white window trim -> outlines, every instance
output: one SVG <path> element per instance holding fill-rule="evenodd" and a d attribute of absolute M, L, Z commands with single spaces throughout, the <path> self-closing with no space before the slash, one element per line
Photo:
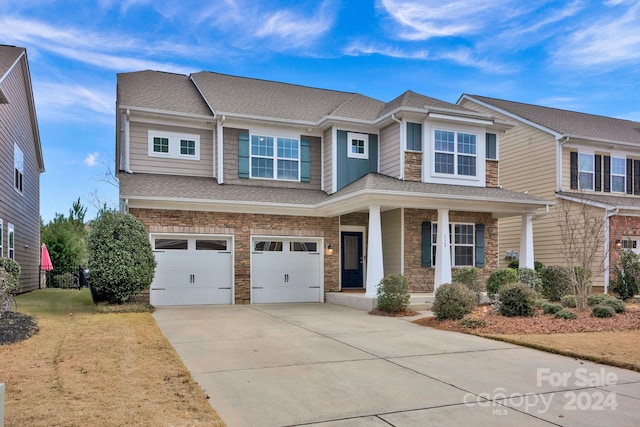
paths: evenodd
<path fill-rule="evenodd" d="M 581 190 L 594 191 L 595 187 L 595 159 L 594 152 L 578 151 L 578 166 L 577 164 L 578 171 L 578 188 Z M 591 173 L 592 177 L 592 184 L 593 184 L 591 188 L 582 188 L 580 177 L 580 173 Z M 587 156 L 591 156 L 592 160 L 593 169 L 589 171 L 590 170 L 581 170 L 582 163 L 580 159 L 582 155 Z"/>
<path fill-rule="evenodd" d="M 475 132 L 453 129 L 449 129 L 442 127 L 433 127 L 432 132 L 433 147 L 432 166 L 433 176 L 445 178 L 470 179 L 477 179 L 481 170 L 479 164 L 481 157 L 478 153 L 478 147 L 480 139 L 478 134 Z M 440 151 L 435 149 L 435 131 L 454 132 L 454 152 L 444 151 Z M 435 161 L 437 153 L 448 154 L 452 154 L 454 157 L 453 174 L 435 172 Z M 458 134 L 466 134 L 475 136 L 476 154 L 460 153 L 458 150 Z M 475 159 L 475 175 L 463 175 L 458 173 L 458 160 L 459 156 L 474 157 Z M 485 147 L 486 145 L 486 138 L 485 140 Z"/>
<path fill-rule="evenodd" d="M 450 242 L 449 246 L 451 255 L 451 264 L 452 268 L 462 268 L 475 267 L 476 257 L 475 223 L 451 222 L 449 224 L 451 230 L 449 234 L 449 238 Z M 473 226 L 473 244 L 455 244 L 455 226 L 457 225 Z M 471 247 L 473 257 L 471 265 L 455 265 L 455 246 L 465 247 Z M 437 244 L 437 239 L 433 237 L 437 234 L 437 223 L 432 221 L 432 249 L 431 254 L 432 260 L 432 267 L 435 268 L 434 255 Z"/>
<path fill-rule="evenodd" d="M 617 155 L 611 155 L 610 159 L 611 159 L 610 185 L 611 193 L 626 194 L 626 190 L 627 184 L 626 180 L 627 172 L 626 168 L 627 166 L 626 157 Z M 613 169 L 613 160 L 615 159 L 622 160 L 623 164 L 624 170 L 623 174 L 614 174 Z M 623 178 L 623 186 L 622 191 L 614 191 L 613 180 L 614 176 Z"/>
<path fill-rule="evenodd" d="M 14 143 L 14 166 L 12 170 L 13 174 L 12 180 L 14 184 L 13 186 L 15 191 L 22 195 L 24 191 L 24 153 L 16 143 Z M 16 182 L 16 171 L 19 171 L 21 178 L 20 188 L 17 187 Z M 21 159 L 21 165 L 18 165 L 18 157 L 22 158 Z"/>
<path fill-rule="evenodd" d="M 8 232 L 8 235 L 7 233 L 8 238 L 7 242 L 8 250 L 7 254 L 8 258 L 13 259 L 15 259 L 15 232 L 14 225 L 10 223 L 9 222 L 7 228 Z M 13 235 L 13 239 L 11 239 L 11 235 Z"/>
<path fill-rule="evenodd" d="M 369 159 L 369 134 L 348 132 L 347 135 L 347 158 L 365 159 Z M 364 141 L 364 153 L 352 153 L 351 147 L 353 140 L 360 140 Z"/>
<path fill-rule="evenodd" d="M 257 179 L 281 181 L 296 182 L 301 182 L 301 140 L 300 136 L 281 135 L 277 136 L 266 133 L 251 133 L 249 136 L 249 175 L 251 179 Z M 251 147 L 253 136 L 272 138 L 274 142 L 273 151 L 273 156 L 256 155 L 252 154 Z M 271 159 L 273 162 L 273 173 L 272 177 L 253 176 L 252 158 L 258 158 Z M 298 145 L 298 156 L 296 159 L 278 156 L 278 138 L 283 139 L 293 139 L 297 141 Z M 278 173 L 277 166 L 278 160 L 297 161 L 298 165 L 297 179 L 278 178 Z"/>
<path fill-rule="evenodd" d="M 200 135 L 151 130 L 148 130 L 148 156 L 153 157 L 196 161 L 200 160 Z M 167 138 L 169 141 L 169 152 L 167 153 L 154 152 L 154 137 L 163 138 Z M 181 154 L 180 151 L 181 140 L 188 140 L 195 141 L 195 155 Z"/>

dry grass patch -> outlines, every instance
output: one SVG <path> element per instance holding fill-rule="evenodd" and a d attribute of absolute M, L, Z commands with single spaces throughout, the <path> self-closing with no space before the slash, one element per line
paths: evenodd
<path fill-rule="evenodd" d="M 224 424 L 210 405 L 203 391 L 196 383 L 162 333 L 150 313 L 123 313 L 95 314 L 96 308 L 89 304 L 65 306 L 62 292 L 77 293 L 71 296 L 79 299 L 77 291 L 57 291 L 42 290 L 23 296 L 19 302 L 20 310 L 38 317 L 40 332 L 26 341 L 0 347 L 0 382 L 6 383 L 6 426 L 13 426 L 82 426 L 89 425 L 112 426 L 132 425 L 175 426 L 223 426 Z M 52 304 L 61 304 L 54 312 L 48 311 L 44 298 L 52 298 Z"/>

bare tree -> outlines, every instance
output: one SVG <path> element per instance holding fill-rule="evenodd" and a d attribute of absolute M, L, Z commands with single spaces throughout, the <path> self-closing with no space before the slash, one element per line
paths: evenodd
<path fill-rule="evenodd" d="M 580 200 L 571 201 L 563 199 L 558 207 L 558 224 L 560 229 L 562 241 L 562 251 L 561 255 L 569 269 L 573 292 L 576 298 L 576 306 L 579 311 L 587 309 L 587 299 L 591 292 L 592 284 L 592 277 L 604 273 L 604 263 L 605 253 L 609 249 L 604 247 L 606 227 L 606 212 L 588 203 L 583 196 L 578 196 Z"/>

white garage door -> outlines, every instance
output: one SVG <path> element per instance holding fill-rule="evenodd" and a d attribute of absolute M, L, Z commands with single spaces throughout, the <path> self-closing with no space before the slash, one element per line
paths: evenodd
<path fill-rule="evenodd" d="M 151 238 L 157 264 L 155 275 L 150 291 L 150 303 L 155 306 L 170 305 L 231 304 L 232 300 L 232 250 L 230 237 L 197 237 L 170 235 L 156 235 Z"/>
<path fill-rule="evenodd" d="M 252 242 L 251 267 L 252 303 L 305 302 L 323 302 L 322 271 L 323 260 L 322 251 L 322 239 L 306 238 L 308 239 L 266 238 L 253 237 Z"/>

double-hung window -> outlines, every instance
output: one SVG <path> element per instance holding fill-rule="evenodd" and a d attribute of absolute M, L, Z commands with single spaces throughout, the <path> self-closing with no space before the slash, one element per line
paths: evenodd
<path fill-rule="evenodd" d="M 12 259 L 15 259 L 15 237 L 14 228 L 13 224 L 9 223 L 8 226 L 8 257 Z"/>
<path fill-rule="evenodd" d="M 14 144 L 14 187 L 18 192 L 22 193 L 23 191 L 24 163 L 24 155 L 22 151 L 17 144 Z"/>
<path fill-rule="evenodd" d="M 450 237 L 451 259 L 452 267 L 470 267 L 474 266 L 475 225 L 464 223 L 450 223 Z M 436 265 L 437 231 L 437 224 L 433 223 L 431 228 L 432 234 L 432 265 Z"/>
<path fill-rule="evenodd" d="M 294 138 L 275 137 L 256 135 L 252 135 L 250 148 L 251 158 L 251 178 L 262 178 L 299 181 L 300 169 L 300 147 L 299 140 Z"/>
<path fill-rule="evenodd" d="M 461 176 L 476 176 L 477 150 L 477 138 L 475 134 L 442 130 L 435 130 L 434 135 L 434 169 L 435 173 Z"/>
<path fill-rule="evenodd" d="M 578 155 L 578 177 L 579 189 L 584 190 L 594 190 L 594 154 L 580 153 Z"/>
<path fill-rule="evenodd" d="M 617 192 L 624 193 L 626 190 L 626 158 L 611 157 L 611 192 Z"/>

